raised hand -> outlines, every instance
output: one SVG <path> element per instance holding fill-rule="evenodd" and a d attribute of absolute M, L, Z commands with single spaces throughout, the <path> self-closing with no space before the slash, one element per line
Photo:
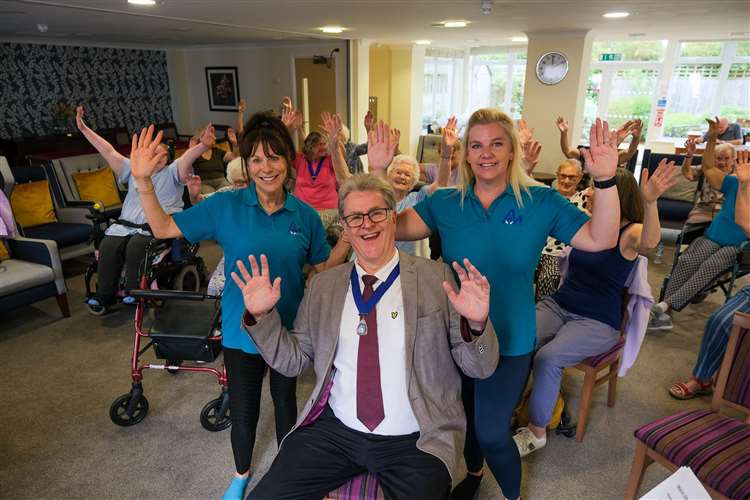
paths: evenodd
<path fill-rule="evenodd" d="M 399 148 L 400 140 L 401 133 L 399 129 L 393 129 L 391 130 L 390 137 L 390 146 L 393 147 L 394 153 L 398 152 Z"/>
<path fill-rule="evenodd" d="M 686 155 L 692 156 L 695 154 L 696 150 L 696 144 L 695 139 L 687 139 L 684 145 L 686 151 Z"/>
<path fill-rule="evenodd" d="M 76 124 L 78 129 L 82 131 L 89 128 L 88 127 L 83 120 L 84 114 L 84 110 L 83 106 L 78 106 L 76 109 Z"/>
<path fill-rule="evenodd" d="M 629 133 L 633 136 L 639 136 L 641 135 L 643 123 L 641 119 L 635 119 L 631 125 L 629 129 Z"/>
<path fill-rule="evenodd" d="M 326 112 L 322 112 L 321 115 L 322 127 L 328 138 L 329 142 L 338 142 L 343 126 L 341 118 L 338 114 L 333 114 Z"/>
<path fill-rule="evenodd" d="M 741 183 L 745 183 L 750 182 L 750 151 L 745 150 L 743 151 L 738 151 L 737 156 L 736 174 L 738 179 Z"/>
<path fill-rule="evenodd" d="M 202 144 L 208 148 L 210 148 L 214 145 L 216 141 L 215 132 L 213 125 L 209 123 L 201 136 L 200 141 Z"/>
<path fill-rule="evenodd" d="M 457 129 L 457 120 L 455 116 L 451 116 L 441 131 L 441 156 L 446 157 L 450 156 L 459 140 Z"/>
<path fill-rule="evenodd" d="M 368 165 L 371 170 L 384 170 L 389 166 L 394 156 L 398 143 L 395 134 L 392 134 L 389 125 L 380 120 L 368 134 Z"/>
<path fill-rule="evenodd" d="M 284 96 L 282 100 L 282 108 L 285 109 L 294 109 L 293 104 L 291 98 L 288 96 Z"/>
<path fill-rule="evenodd" d="M 720 119 L 717 115 L 714 120 L 707 118 L 706 120 L 708 124 L 708 138 L 712 137 L 715 138 L 719 136 L 720 130 Z"/>
<path fill-rule="evenodd" d="M 244 99 L 240 99 L 238 105 L 238 112 L 240 113 L 244 113 L 246 110 L 246 102 Z"/>
<path fill-rule="evenodd" d="M 131 173 L 135 179 L 141 179 L 150 178 L 157 169 L 163 152 L 162 148 L 159 147 L 162 137 L 162 130 L 153 138 L 154 128 L 153 124 L 147 128 L 143 128 L 140 135 L 134 134 L 132 139 L 130 159 L 131 167 Z"/>
<path fill-rule="evenodd" d="M 561 116 L 558 116 L 556 120 L 556 125 L 560 132 L 563 133 L 567 133 L 569 129 L 569 123 L 566 119 Z"/>
<path fill-rule="evenodd" d="M 521 118 L 518 123 L 518 135 L 519 141 L 522 146 L 532 140 L 534 131 L 536 129 L 530 129 L 526 120 Z"/>
<path fill-rule="evenodd" d="M 535 140 L 532 140 L 522 145 L 522 149 L 523 157 L 527 164 L 531 166 L 535 166 L 538 161 L 541 150 L 541 146 L 539 142 Z"/>
<path fill-rule="evenodd" d="M 236 133 L 234 129 L 230 127 L 230 128 L 227 129 L 227 137 L 229 141 L 232 145 L 237 145 L 237 137 Z"/>
<path fill-rule="evenodd" d="M 368 110 L 364 117 L 364 123 L 365 129 L 368 133 L 373 127 L 374 123 L 374 116 L 371 110 Z"/>
<path fill-rule="evenodd" d="M 641 191 L 644 201 L 648 203 L 653 203 L 667 190 L 676 184 L 677 180 L 678 170 L 673 161 L 667 162 L 667 159 L 662 159 L 650 177 L 648 169 L 644 168 L 642 174 L 640 183 Z"/>
<path fill-rule="evenodd" d="M 443 281 L 443 287 L 455 310 L 468 321 L 471 328 L 475 330 L 483 330 L 489 314 L 490 298 L 490 284 L 486 277 L 482 275 L 466 257 L 463 261 L 465 268 L 454 261 L 452 265 L 458 276 L 460 283 L 460 289 L 458 293 L 454 291 L 452 284 L 447 281 Z"/>
<path fill-rule="evenodd" d="M 617 145 L 623 142 L 626 137 L 631 134 L 631 128 L 636 120 L 628 120 L 620 126 L 617 130 Z"/>
<path fill-rule="evenodd" d="M 272 310 L 279 300 L 281 295 L 281 277 L 277 277 L 271 282 L 267 257 L 261 253 L 260 260 L 260 270 L 254 255 L 249 255 L 250 273 L 241 260 L 236 262 L 241 277 L 235 272 L 230 273 L 232 278 L 241 291 L 246 310 L 257 319 Z"/>
<path fill-rule="evenodd" d="M 605 180 L 614 176 L 616 172 L 618 160 L 617 139 L 617 130 L 610 132 L 608 123 L 598 118 L 590 127 L 590 148 L 580 150 L 585 160 L 586 169 L 592 176 L 596 180 Z"/>
<path fill-rule="evenodd" d="M 281 119 L 284 124 L 290 132 L 293 132 L 300 129 L 303 123 L 303 117 L 302 113 L 294 108 L 290 99 L 287 106 L 286 100 L 289 97 L 285 97 L 285 102 L 283 106 Z"/>

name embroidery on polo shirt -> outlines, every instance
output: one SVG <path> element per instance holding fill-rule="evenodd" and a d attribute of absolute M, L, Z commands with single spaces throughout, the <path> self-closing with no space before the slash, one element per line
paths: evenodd
<path fill-rule="evenodd" d="M 514 209 L 510 209 L 506 214 L 504 219 L 504 223 L 507 224 L 522 224 L 522 215 L 516 215 L 516 214 Z"/>

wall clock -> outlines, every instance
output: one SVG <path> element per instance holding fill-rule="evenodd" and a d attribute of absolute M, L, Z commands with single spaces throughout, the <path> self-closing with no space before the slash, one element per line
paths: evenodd
<path fill-rule="evenodd" d="M 569 68 L 568 58 L 563 54 L 558 52 L 547 52 L 540 57 L 536 65 L 536 75 L 540 82 L 549 85 L 553 85 L 558 83 L 563 80 L 567 73 Z"/>

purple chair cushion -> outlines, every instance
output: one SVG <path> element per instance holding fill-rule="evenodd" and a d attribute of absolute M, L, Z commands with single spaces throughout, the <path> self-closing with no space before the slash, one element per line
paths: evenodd
<path fill-rule="evenodd" d="M 341 486 L 328 494 L 328 498 L 338 500 L 384 500 L 384 495 L 374 474 L 365 473 L 356 477 L 347 483 Z"/>
<path fill-rule="evenodd" d="M 611 361 L 618 356 L 620 352 L 624 345 L 624 341 L 625 340 L 621 339 L 609 350 L 599 355 L 590 357 L 585 359 L 582 363 L 592 367 L 596 368 L 605 364 Z"/>
<path fill-rule="evenodd" d="M 750 409 L 750 330 L 744 329 L 740 331 L 737 347 L 728 378 L 726 388 L 724 394 L 724 399 L 740 405 L 746 408 Z"/>
<path fill-rule="evenodd" d="M 635 431 L 635 437 L 677 466 L 689 466 L 700 480 L 729 498 L 750 498 L 750 426 L 738 420 L 707 410 L 687 410 L 655 421 L 641 427 Z"/>

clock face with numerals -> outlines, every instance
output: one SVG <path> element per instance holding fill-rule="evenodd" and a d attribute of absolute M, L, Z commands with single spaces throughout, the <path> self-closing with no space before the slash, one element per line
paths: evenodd
<path fill-rule="evenodd" d="M 549 52 L 542 55 L 539 59 L 536 66 L 536 75 L 541 82 L 548 85 L 553 85 L 558 83 L 563 80 L 567 73 L 569 67 L 567 57 L 561 53 L 555 52 Z"/>

